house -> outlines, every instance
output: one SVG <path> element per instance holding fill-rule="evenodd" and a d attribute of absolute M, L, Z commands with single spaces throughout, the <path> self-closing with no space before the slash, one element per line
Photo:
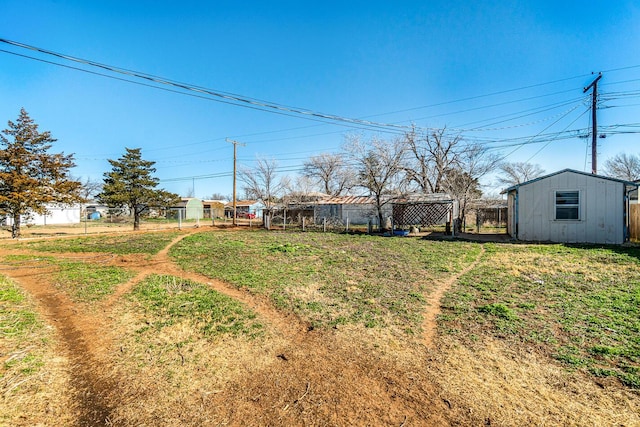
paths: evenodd
<path fill-rule="evenodd" d="M 629 239 L 629 207 L 630 193 L 638 188 L 637 183 L 592 174 L 569 169 L 565 169 L 554 173 L 510 187 L 502 192 L 507 194 L 508 214 L 507 233 L 514 238 L 525 241 L 545 241 L 574 243 L 622 244 Z"/>
<path fill-rule="evenodd" d="M 256 218 L 261 219 L 263 214 L 264 206 L 261 202 L 253 200 L 236 200 L 236 217 L 241 218 L 245 218 L 254 219 Z M 224 208 L 225 210 L 225 216 L 230 218 L 233 217 L 233 202 L 231 201 L 226 204 Z"/>
<path fill-rule="evenodd" d="M 33 213 L 25 216 L 21 216 L 21 223 L 31 225 L 57 225 L 80 224 L 82 206 L 78 204 L 67 205 L 59 204 L 52 204 L 46 206 L 47 211 L 44 215 Z M 13 223 L 13 217 L 6 217 L 6 225 L 11 226 Z"/>
<path fill-rule="evenodd" d="M 633 205 L 637 205 L 638 203 L 638 190 L 637 188 L 631 192 L 630 195 L 630 203 Z M 640 180 L 638 180 L 632 181 L 639 186 L 640 186 Z"/>
<path fill-rule="evenodd" d="M 204 216 L 206 218 L 221 218 L 224 216 L 225 206 L 225 201 L 217 200 L 203 200 Z"/>

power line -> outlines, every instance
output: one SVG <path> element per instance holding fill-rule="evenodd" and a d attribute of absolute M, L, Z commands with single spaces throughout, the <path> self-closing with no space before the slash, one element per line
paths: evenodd
<path fill-rule="evenodd" d="M 298 116 L 346 123 L 352 125 L 358 125 L 375 128 L 382 131 L 390 129 L 408 130 L 408 126 L 402 126 L 386 123 L 381 123 L 358 119 L 350 118 L 332 114 L 324 113 L 298 107 L 288 106 L 268 101 L 261 100 L 218 90 L 210 89 L 195 85 L 171 80 L 167 78 L 141 72 L 126 69 L 68 55 L 1 38 L 0 42 L 70 61 L 124 75 L 149 81 L 155 83 L 174 87 L 191 92 L 200 93 L 222 99 L 233 105 L 260 109 L 264 111 L 292 114 Z"/>
<path fill-rule="evenodd" d="M 250 109 L 260 111 L 296 118 L 302 118 L 306 120 L 327 124 L 339 125 L 348 128 L 363 130 L 372 130 L 365 126 L 356 124 L 350 125 L 343 123 L 334 123 L 330 121 L 311 117 L 303 117 L 290 113 L 279 111 L 268 110 L 264 108 L 259 108 L 258 106 L 244 105 L 220 99 L 216 99 L 208 96 L 171 89 L 123 78 L 89 70 L 38 58 L 1 49 L 0 52 L 9 54 L 69 69 L 86 73 L 119 81 L 134 84 L 145 87 L 161 90 L 168 92 L 221 103 Z M 384 133 L 399 134 L 403 132 L 375 128 L 374 130 Z"/>
<path fill-rule="evenodd" d="M 531 160 L 544 149 L 550 144 L 556 140 L 554 139 L 553 139 L 549 141 L 535 153 L 528 159 L 527 159 L 525 163 L 527 163 Z M 589 110 L 585 110 L 585 111 L 569 124 L 565 129 L 565 130 L 583 116 Z"/>

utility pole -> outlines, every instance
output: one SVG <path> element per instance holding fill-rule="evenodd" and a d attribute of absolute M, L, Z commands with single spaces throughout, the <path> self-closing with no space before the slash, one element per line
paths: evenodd
<path fill-rule="evenodd" d="M 593 88 L 592 95 L 592 104 L 591 108 L 592 112 L 592 174 L 597 174 L 597 117 L 596 113 L 597 107 L 597 85 L 598 81 L 603 77 L 601 71 L 591 84 L 584 88 L 583 93 L 586 93 L 589 89 Z"/>
<path fill-rule="evenodd" d="M 235 227 L 236 223 L 236 206 L 237 202 L 236 195 L 236 173 L 237 151 L 237 145 L 245 146 L 246 144 L 233 140 L 226 138 L 226 141 L 232 144 L 234 148 L 233 169 L 233 216 L 232 223 Z"/>

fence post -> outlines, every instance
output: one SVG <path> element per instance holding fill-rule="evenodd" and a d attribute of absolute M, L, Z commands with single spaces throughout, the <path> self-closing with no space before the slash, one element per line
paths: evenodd
<path fill-rule="evenodd" d="M 286 209 L 283 209 L 283 231 L 286 231 L 286 220 L 287 218 L 286 213 Z"/>
<path fill-rule="evenodd" d="M 369 218 L 367 226 L 367 230 L 368 234 L 372 234 L 372 229 L 373 227 L 371 218 L 370 220 Z"/>
<path fill-rule="evenodd" d="M 346 223 L 346 230 L 348 233 L 349 229 L 349 217 L 347 214 Z"/>
<path fill-rule="evenodd" d="M 182 214 L 182 210 L 180 209 L 178 209 L 178 229 L 181 230 Z"/>
<path fill-rule="evenodd" d="M 326 232 L 326 217 L 323 217 L 323 232 Z"/>
<path fill-rule="evenodd" d="M 305 218 L 303 215 L 302 220 L 302 230 L 304 233 L 305 229 Z"/>

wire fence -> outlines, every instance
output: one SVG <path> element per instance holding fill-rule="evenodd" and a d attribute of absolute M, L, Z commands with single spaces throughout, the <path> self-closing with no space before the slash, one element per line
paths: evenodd
<path fill-rule="evenodd" d="M 233 218 L 226 216 L 223 211 L 207 209 L 199 210 L 191 210 L 187 208 L 169 208 L 160 210 L 153 210 L 143 213 L 140 217 L 140 226 L 146 228 L 173 228 L 226 225 L 233 225 Z M 95 224 L 130 224 L 133 226 L 133 217 L 130 213 L 117 209 L 103 209 L 105 210 L 91 212 L 89 209 L 83 216 L 83 221 Z M 262 220 L 254 218 L 239 218 L 235 220 L 236 225 L 248 225 L 254 227 L 262 225 Z"/>
<path fill-rule="evenodd" d="M 335 233 L 348 232 L 376 232 L 381 230 L 376 221 L 372 220 L 364 224 L 361 223 L 351 224 L 348 218 L 344 219 L 333 216 L 324 217 L 292 216 L 288 216 L 283 212 L 272 216 L 270 219 L 265 219 L 265 227 L 271 229 L 308 232 L 331 232 Z"/>

